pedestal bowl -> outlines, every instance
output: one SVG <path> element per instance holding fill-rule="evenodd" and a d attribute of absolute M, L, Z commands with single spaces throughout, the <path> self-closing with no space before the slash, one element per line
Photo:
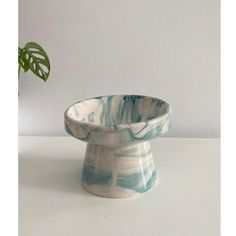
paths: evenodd
<path fill-rule="evenodd" d="M 104 96 L 86 99 L 73 104 L 65 111 L 64 118 L 66 131 L 72 136 L 83 141 L 87 142 L 87 146 L 82 174 L 82 186 L 89 192 L 104 197 L 119 198 L 137 196 L 149 190 L 155 185 L 157 177 L 157 173 L 151 150 L 149 141 L 168 131 L 170 124 L 170 116 L 171 110 L 168 103 L 160 99 L 147 96 L 133 95 L 112 95 L 110 96 Z"/>

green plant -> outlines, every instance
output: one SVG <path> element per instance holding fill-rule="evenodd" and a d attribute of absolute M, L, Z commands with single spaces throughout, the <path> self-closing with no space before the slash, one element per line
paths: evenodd
<path fill-rule="evenodd" d="M 45 81 L 47 80 L 50 73 L 50 63 L 48 55 L 40 45 L 34 42 L 29 42 L 22 48 L 18 47 L 18 76 L 19 78 L 20 74 L 21 67 L 25 73 L 29 70 L 30 70 L 37 76 Z"/>

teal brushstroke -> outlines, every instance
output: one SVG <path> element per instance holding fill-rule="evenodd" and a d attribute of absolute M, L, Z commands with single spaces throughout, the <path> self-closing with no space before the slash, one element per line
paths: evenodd
<path fill-rule="evenodd" d="M 144 175 L 147 173 L 140 173 L 142 172 L 135 173 L 131 175 L 126 176 L 122 175 L 118 175 L 117 180 L 117 185 L 120 187 L 134 190 L 141 193 L 144 192 L 148 191 L 155 183 L 157 175 L 156 171 L 154 170 L 152 174 L 145 184 L 143 181 Z"/>
<path fill-rule="evenodd" d="M 100 171 L 91 166 L 85 165 L 83 169 L 82 176 L 82 180 L 86 182 L 89 185 L 100 185 L 107 186 L 111 185 L 112 181 L 112 172 L 108 172 Z"/>
<path fill-rule="evenodd" d="M 142 153 L 136 153 L 136 155 L 133 151 L 129 150 L 131 151 L 125 151 L 117 153 L 115 153 L 115 156 L 120 157 L 139 157 L 137 158 L 141 157 L 139 158 L 145 157 L 151 154 L 152 153 L 150 149 L 149 151 Z"/>

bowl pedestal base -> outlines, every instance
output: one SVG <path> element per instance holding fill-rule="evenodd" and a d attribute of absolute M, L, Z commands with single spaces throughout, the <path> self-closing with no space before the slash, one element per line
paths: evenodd
<path fill-rule="evenodd" d="M 103 197 L 118 198 L 131 197 L 139 195 L 151 189 L 156 184 L 157 175 L 149 141 L 117 147 L 98 145 L 88 142 L 83 168 L 82 177 L 82 186 L 89 192 Z"/>

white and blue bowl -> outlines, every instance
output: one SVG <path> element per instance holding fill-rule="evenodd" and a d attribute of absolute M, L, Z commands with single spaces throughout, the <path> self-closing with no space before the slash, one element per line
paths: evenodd
<path fill-rule="evenodd" d="M 142 194 L 154 186 L 157 178 L 157 174 L 149 142 L 149 140 L 154 138 L 168 131 L 170 124 L 170 116 L 171 110 L 169 104 L 160 99 L 147 96 L 133 95 L 113 95 L 109 96 L 104 96 L 87 99 L 78 102 L 72 105 L 64 113 L 66 131 L 75 138 L 88 142 L 82 174 L 82 186 L 88 191 L 97 195 L 114 198 L 130 197 Z"/>

